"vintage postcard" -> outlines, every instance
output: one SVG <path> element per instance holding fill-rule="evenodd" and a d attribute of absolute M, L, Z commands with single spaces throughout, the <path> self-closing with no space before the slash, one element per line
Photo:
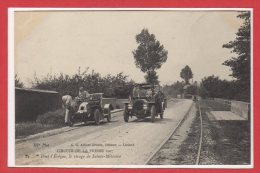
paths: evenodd
<path fill-rule="evenodd" d="M 253 168 L 253 151 L 252 72 L 253 57 L 252 52 L 252 25 L 253 13 L 252 9 L 142 9 L 77 9 L 11 8 L 9 12 L 9 44 L 10 51 L 9 78 L 13 80 L 9 82 L 10 102 L 8 119 L 9 133 L 9 166 L 20 167 L 75 167 L 98 168 L 228 168 Z"/>

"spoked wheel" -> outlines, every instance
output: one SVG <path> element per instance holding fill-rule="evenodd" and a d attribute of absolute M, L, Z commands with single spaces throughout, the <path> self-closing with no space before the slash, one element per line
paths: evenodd
<path fill-rule="evenodd" d="M 95 124 L 98 125 L 100 124 L 100 113 L 99 109 L 96 109 L 94 113 L 94 116 Z"/>
<path fill-rule="evenodd" d="M 151 122 L 154 122 L 155 121 L 155 117 L 157 113 L 156 114 L 156 109 L 154 104 L 151 108 Z"/>
<path fill-rule="evenodd" d="M 129 121 L 129 115 L 125 110 L 124 112 L 124 121 L 127 122 Z"/>
<path fill-rule="evenodd" d="M 108 110 L 107 121 L 110 122 L 111 122 L 111 114 L 110 109 Z"/>

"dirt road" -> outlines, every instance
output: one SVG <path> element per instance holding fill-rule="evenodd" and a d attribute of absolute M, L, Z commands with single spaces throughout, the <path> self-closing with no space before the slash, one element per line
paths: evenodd
<path fill-rule="evenodd" d="M 182 100 L 178 102 L 170 102 L 167 109 L 165 111 L 164 119 L 157 118 L 155 122 L 151 123 L 149 118 L 140 120 L 133 118 L 127 124 L 123 120 L 123 113 L 121 112 L 115 114 L 112 122 L 108 123 L 106 122 L 98 126 L 92 124 L 78 128 L 74 130 L 56 135 L 27 141 L 16 144 L 16 165 L 96 165 L 143 165 L 153 152 L 177 125 L 180 120 L 184 117 L 192 104 L 192 100 Z"/>

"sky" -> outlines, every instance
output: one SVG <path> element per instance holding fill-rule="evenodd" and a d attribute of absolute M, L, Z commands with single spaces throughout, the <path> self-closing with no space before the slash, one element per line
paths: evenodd
<path fill-rule="evenodd" d="M 229 59 L 233 56 L 228 49 L 221 48 L 223 44 L 235 39 L 235 34 L 244 21 L 236 17 L 239 12 L 233 11 L 133 11 L 23 11 L 15 12 L 14 19 L 14 34 L 15 38 L 14 43 L 15 72 L 28 88 L 35 75 L 40 78 L 44 77 L 47 73 L 54 74 L 64 73 L 65 74 L 75 74 L 79 67 L 83 70 L 89 67 L 89 71 L 94 70 L 102 75 L 111 74 L 116 74 L 122 72 L 127 75 L 136 82 L 144 82 L 144 74 L 135 65 L 132 51 L 138 47 L 134 36 L 140 33 L 143 28 L 147 28 L 165 48 L 168 52 L 168 59 L 158 71 L 159 81 L 163 84 L 171 84 L 177 80 L 181 81 L 180 74 L 181 69 L 188 65 L 192 70 L 194 77 L 193 81 L 201 81 L 202 78 L 213 74 L 223 79 L 232 80 L 230 76 L 231 72 L 229 67 L 222 65 L 225 60 Z"/>

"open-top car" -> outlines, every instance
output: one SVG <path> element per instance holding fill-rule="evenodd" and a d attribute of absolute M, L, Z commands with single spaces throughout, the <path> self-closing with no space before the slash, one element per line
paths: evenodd
<path fill-rule="evenodd" d="M 136 116 L 134 117 L 140 118 L 151 117 L 151 122 L 154 122 L 156 117 L 160 114 L 160 118 L 163 119 L 163 116 L 166 105 L 166 100 L 164 95 L 159 85 L 155 85 L 149 84 L 143 83 L 145 84 L 139 84 L 135 85 L 131 94 L 129 97 L 129 101 L 125 103 L 124 116 L 124 121 L 127 122 L 129 121 L 129 117 Z"/>
<path fill-rule="evenodd" d="M 92 121 L 96 123 L 95 124 L 99 125 L 100 123 L 101 120 L 102 122 L 105 118 L 109 123 L 111 120 L 111 112 L 110 112 L 113 107 L 111 104 L 103 103 L 103 93 L 96 93 L 92 94 L 88 94 L 90 95 L 86 98 L 82 100 L 83 99 L 78 99 L 79 105 L 78 110 L 72 115 L 71 120 L 72 124 L 78 121 L 85 122 L 85 125 L 88 121 Z"/>

